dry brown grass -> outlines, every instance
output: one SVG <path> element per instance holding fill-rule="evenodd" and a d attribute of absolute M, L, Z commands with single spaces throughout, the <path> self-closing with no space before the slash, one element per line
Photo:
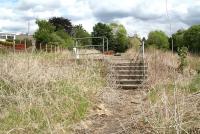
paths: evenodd
<path fill-rule="evenodd" d="M 103 66 L 102 63 L 91 60 L 77 61 L 69 60 L 72 58 L 70 52 L 66 51 L 61 53 L 49 53 L 27 54 L 26 53 L 16 54 L 1 55 L 0 60 L 0 133 L 69 133 L 68 125 L 84 117 L 94 98 L 94 94 L 104 86 L 105 82 L 102 73 Z"/>
<path fill-rule="evenodd" d="M 156 133 L 178 133 L 176 134 L 183 133 L 200 133 L 200 98 L 199 94 L 191 94 L 191 88 L 192 87 L 187 85 L 195 84 L 194 77 L 197 77 L 195 82 L 199 82 L 198 76 L 196 76 L 198 70 L 196 69 L 198 66 L 200 58 L 197 56 L 189 55 L 188 58 L 189 63 L 187 68 L 185 69 L 184 74 L 179 73 L 178 67 L 179 65 L 178 55 L 172 53 L 168 51 L 164 52 L 156 49 L 151 48 L 146 50 L 145 55 L 145 60 L 148 64 L 148 79 L 147 84 L 148 82 L 149 89 L 147 93 L 147 102 L 144 103 L 141 109 L 141 113 L 140 118 L 143 123 L 143 125 L 140 124 L 140 128 L 145 130 L 145 132 Z M 129 50 L 126 54 L 133 58 L 138 54 L 133 50 Z M 200 90 L 199 84 L 196 83 L 196 90 Z"/>

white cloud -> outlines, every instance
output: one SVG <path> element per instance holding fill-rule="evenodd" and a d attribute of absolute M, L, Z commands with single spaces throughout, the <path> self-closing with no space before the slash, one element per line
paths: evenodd
<path fill-rule="evenodd" d="M 118 22 L 123 24 L 126 28 L 129 34 L 132 35 L 137 32 L 142 36 L 147 36 L 149 31 L 159 29 L 164 31 L 169 34 L 169 21 L 166 15 L 166 0 L 113 0 L 52 0 L 13 0 L 9 1 L 3 0 L 0 4 L 0 31 L 11 32 L 27 32 L 27 21 L 30 21 L 31 25 L 31 32 L 33 33 L 38 27 L 34 24 L 35 18 L 47 19 L 54 16 L 62 16 L 67 18 L 71 20 L 75 24 L 81 24 L 90 32 L 92 31 L 92 27 L 99 21 L 106 22 L 106 23 L 113 22 Z M 167 5 L 173 32 L 181 28 L 187 28 L 193 24 L 197 24 L 200 23 L 199 15 L 200 13 L 200 1 L 194 0 L 181 0 L 183 1 L 175 0 L 168 0 L 168 5 Z"/>

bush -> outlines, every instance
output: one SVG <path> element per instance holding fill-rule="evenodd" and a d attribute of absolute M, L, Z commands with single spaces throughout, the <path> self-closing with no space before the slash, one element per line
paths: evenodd
<path fill-rule="evenodd" d="M 178 52 L 180 64 L 179 67 L 180 71 L 183 73 L 184 68 L 186 67 L 188 62 L 187 61 L 187 55 L 188 51 L 187 47 L 180 47 L 182 48 L 178 48 Z"/>
<path fill-rule="evenodd" d="M 6 46 L 13 46 L 13 42 L 9 42 L 5 41 L 7 42 L 3 41 L 0 41 L 0 44 Z"/>

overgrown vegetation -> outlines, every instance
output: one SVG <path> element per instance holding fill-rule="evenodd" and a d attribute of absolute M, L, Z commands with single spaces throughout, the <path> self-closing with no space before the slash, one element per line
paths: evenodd
<path fill-rule="evenodd" d="M 179 67 L 180 70 L 183 74 L 184 69 L 187 65 L 188 64 L 187 59 L 187 55 L 188 51 L 187 47 L 180 47 L 182 48 L 178 48 L 178 52 L 180 64 Z"/>
<path fill-rule="evenodd" d="M 95 102 L 94 94 L 103 87 L 105 82 L 102 73 L 103 67 L 102 63 L 95 62 L 88 60 L 78 63 L 68 60 L 69 55 L 67 51 L 59 54 L 47 54 L 43 53 L 39 54 L 25 54 L 9 55 L 1 57 L 0 64 L 0 133 L 69 133 L 68 125 L 69 125 L 83 118 L 87 112 L 89 107 Z"/>

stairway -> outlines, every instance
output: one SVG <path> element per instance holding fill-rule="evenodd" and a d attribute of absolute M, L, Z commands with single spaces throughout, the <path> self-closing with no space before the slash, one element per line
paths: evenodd
<path fill-rule="evenodd" d="M 144 61 L 138 61 L 134 62 L 130 60 L 126 59 L 119 59 L 121 60 L 116 60 L 116 61 L 112 63 L 112 67 L 113 75 L 116 81 L 117 86 L 123 89 L 132 89 L 143 88 L 145 83 L 145 81 L 147 78 L 147 70 L 148 68 L 147 63 L 142 62 Z"/>

